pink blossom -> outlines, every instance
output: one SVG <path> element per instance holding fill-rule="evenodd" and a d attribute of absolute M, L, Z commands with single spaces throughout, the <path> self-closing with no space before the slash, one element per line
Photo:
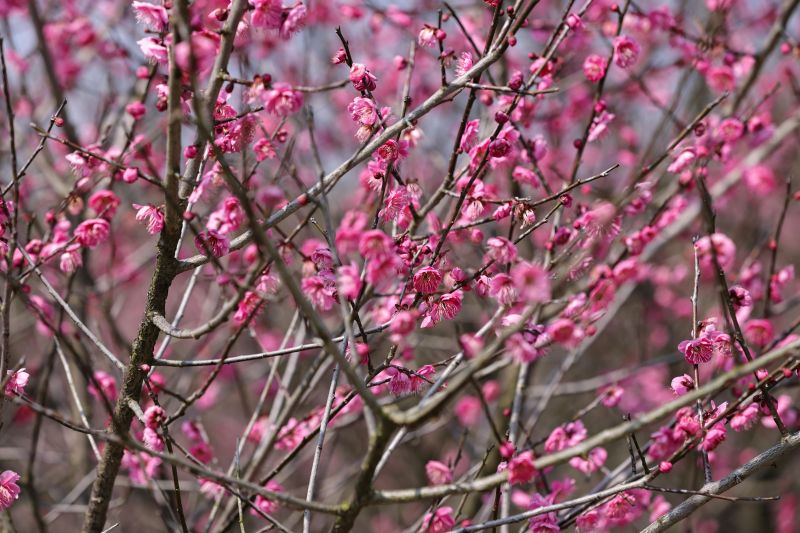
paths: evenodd
<path fill-rule="evenodd" d="M 428 328 L 433 326 L 444 320 L 452 320 L 461 311 L 462 299 L 462 294 L 460 290 L 456 292 L 442 295 L 439 299 L 432 303 L 427 315 L 423 320 L 421 324 L 421 328 Z"/>
<path fill-rule="evenodd" d="M 423 518 L 422 524 L 420 530 L 423 533 L 444 533 L 451 530 L 455 524 L 455 521 L 453 517 L 453 509 L 447 506 L 436 508 L 436 511 L 426 513 Z"/>
<path fill-rule="evenodd" d="M 302 289 L 313 305 L 323 311 L 327 311 L 331 309 L 336 302 L 336 292 L 334 283 L 330 280 L 317 275 L 304 278 L 302 282 Z"/>
<path fill-rule="evenodd" d="M 739 432 L 749 429 L 754 425 L 761 413 L 759 406 L 755 403 L 751 403 L 739 411 L 731 418 L 730 423 L 731 427 L 734 431 Z"/>
<path fill-rule="evenodd" d="M 348 105 L 347 109 L 353 120 L 365 126 L 373 126 L 378 120 L 377 108 L 373 100 L 369 98 L 357 97 Z"/>
<path fill-rule="evenodd" d="M 307 9 L 302 2 L 296 5 L 287 12 L 280 28 L 279 34 L 283 39 L 288 40 L 293 35 L 301 30 L 305 25 L 307 17 Z"/>
<path fill-rule="evenodd" d="M 217 231 L 209 228 L 207 232 L 201 232 L 195 239 L 195 247 L 202 253 L 206 253 L 206 250 L 216 257 L 221 257 L 228 253 L 229 247 L 228 239 Z"/>
<path fill-rule="evenodd" d="M 681 151 L 674 160 L 667 168 L 668 172 L 680 173 L 688 167 L 696 158 L 696 152 L 694 148 L 690 147 Z"/>
<path fill-rule="evenodd" d="M 97 219 L 88 219 L 77 226 L 73 232 L 77 240 L 81 245 L 89 248 L 93 248 L 105 241 L 109 237 L 110 227 L 108 220 L 95 218 Z"/>
<path fill-rule="evenodd" d="M 558 524 L 558 514 L 555 512 L 549 512 L 545 513 L 541 513 L 531 518 L 528 530 L 533 533 L 558 533 L 561 529 Z M 555 501 L 556 494 L 554 493 L 544 496 L 538 493 L 534 493 L 530 498 L 528 509 L 534 510 L 553 505 Z"/>
<path fill-rule="evenodd" d="M 166 421 L 167 415 L 163 408 L 159 406 L 153 405 L 146 410 L 144 414 L 144 423 L 146 427 L 153 429 L 157 429 Z"/>
<path fill-rule="evenodd" d="M 266 138 L 260 138 L 253 146 L 253 150 L 256 155 L 256 161 L 262 161 L 276 158 L 276 153 L 272 144 L 270 140 Z"/>
<path fill-rule="evenodd" d="M 138 120 L 142 118 L 146 114 L 147 108 L 143 103 L 139 102 L 134 102 L 126 106 L 126 111 L 134 120 Z"/>
<path fill-rule="evenodd" d="M 90 381 L 87 389 L 90 395 L 103 402 L 103 397 L 112 403 L 116 400 L 117 394 L 117 388 L 115 378 L 106 372 L 102 371 L 96 371 L 93 375 L 93 380 Z M 99 391 L 97 388 L 99 386 Z"/>
<path fill-rule="evenodd" d="M 679 344 L 678 349 L 684 356 L 687 362 L 691 364 L 695 364 L 706 363 L 710 361 L 713 354 L 713 342 L 706 337 L 701 337 L 701 338 L 683 341 Z"/>
<path fill-rule="evenodd" d="M 427 477 L 430 485 L 439 485 L 451 483 L 453 479 L 453 475 L 451 469 L 444 463 L 432 460 L 426 463 L 425 468 Z"/>
<path fill-rule="evenodd" d="M 762 348 L 768 345 L 774 336 L 774 330 L 771 322 L 766 319 L 754 319 L 747 322 L 744 326 L 744 334 L 748 342 Z"/>
<path fill-rule="evenodd" d="M 147 60 L 156 63 L 167 63 L 168 59 L 168 52 L 167 47 L 162 44 L 159 40 L 153 37 L 147 37 L 136 42 Z"/>
<path fill-rule="evenodd" d="M 371 230 L 363 233 L 359 241 L 359 252 L 367 259 L 373 260 L 385 255 L 393 249 L 393 240 L 381 230 Z"/>
<path fill-rule="evenodd" d="M 111 190 L 101 190 L 95 192 L 89 199 L 88 204 L 98 215 L 107 220 L 113 218 L 120 203 L 119 199 Z"/>
<path fill-rule="evenodd" d="M 132 7 L 136 15 L 137 21 L 145 25 L 149 28 L 157 32 L 161 32 L 165 30 L 168 24 L 168 15 L 166 9 L 162 6 L 152 4 L 138 1 L 132 1 Z"/>
<path fill-rule="evenodd" d="M 771 168 L 765 165 L 757 165 L 747 169 L 744 173 L 743 178 L 745 183 L 751 192 L 759 196 L 763 196 L 772 193 L 777 187 L 777 180 Z"/>
<path fill-rule="evenodd" d="M 538 471 L 534 465 L 534 457 L 532 451 L 526 451 L 517 455 L 508 462 L 508 480 L 511 485 L 528 483 L 532 479 Z"/>
<path fill-rule="evenodd" d="M 711 248 L 711 242 L 713 244 L 717 259 L 720 265 L 724 269 L 728 268 L 734 263 L 736 252 L 736 247 L 731 239 L 722 233 L 715 233 L 712 235 L 703 237 L 697 241 L 696 246 L 702 270 L 707 273 L 712 272 L 714 267 L 714 260 Z"/>
<path fill-rule="evenodd" d="M 411 203 L 411 196 L 406 187 L 397 187 L 387 194 L 383 207 L 379 213 L 379 217 L 384 221 L 392 220 L 396 220 Z"/>
<path fill-rule="evenodd" d="M 460 54 L 456 64 L 455 70 L 455 74 L 457 77 L 461 77 L 471 70 L 473 66 L 473 58 L 471 52 L 465 51 Z"/>
<path fill-rule="evenodd" d="M 583 63 L 583 72 L 586 79 L 592 82 L 596 82 L 603 78 L 605 75 L 607 67 L 607 60 L 601 56 L 596 54 L 592 54 L 587 56 Z"/>
<path fill-rule="evenodd" d="M 413 279 L 414 289 L 421 294 L 431 294 L 436 291 L 442 280 L 442 276 L 438 269 L 429 266 L 421 268 L 415 273 Z"/>
<path fill-rule="evenodd" d="M 0 510 L 5 510 L 11 507 L 14 501 L 18 499 L 21 491 L 16 482 L 20 479 L 20 475 L 13 471 L 9 470 L 4 470 L 0 476 Z"/>
<path fill-rule="evenodd" d="M 687 374 L 683 374 L 682 376 L 677 376 L 671 380 L 671 387 L 677 396 L 681 396 L 694 389 L 695 385 L 693 378 Z"/>
<path fill-rule="evenodd" d="M 637 62 L 640 51 L 640 47 L 633 39 L 624 35 L 614 38 L 614 60 L 617 65 L 622 68 L 628 68 Z"/>
<path fill-rule="evenodd" d="M 579 420 L 574 422 L 570 422 L 554 429 L 548 437 L 545 442 L 544 448 L 546 452 L 551 453 L 565 449 L 576 445 L 586 439 L 587 431 L 582 422 Z"/>
<path fill-rule="evenodd" d="M 710 452 L 717 448 L 725 439 L 727 435 L 724 425 L 722 423 L 718 423 L 708 430 L 701 443 L 698 448 L 706 452 Z"/>
<path fill-rule="evenodd" d="M 590 474 L 601 468 L 604 464 L 607 457 L 607 453 L 605 449 L 601 447 L 596 447 L 589 451 L 585 458 L 580 456 L 572 458 L 569 462 L 570 465 L 577 470 L 585 474 Z"/>
<path fill-rule="evenodd" d="M 265 107 L 268 112 L 280 117 L 285 117 L 298 111 L 303 106 L 303 93 L 293 90 L 292 86 L 286 83 L 279 82 L 273 84 L 272 89 L 264 93 L 264 99 Z"/>
<path fill-rule="evenodd" d="M 65 247 L 60 257 L 59 264 L 59 268 L 62 272 L 70 274 L 76 271 L 83 263 L 81 251 L 81 245 L 76 242 Z"/>
<path fill-rule="evenodd" d="M 161 232 L 164 226 L 165 218 L 161 208 L 150 204 L 146 205 L 132 204 L 135 209 L 137 209 L 136 220 L 139 221 L 147 221 L 147 230 L 149 234 L 153 235 Z"/>
<path fill-rule="evenodd" d="M 533 263 L 521 262 L 511 268 L 511 276 L 522 297 L 530 303 L 542 302 L 547 301 L 550 297 L 550 282 L 548 273 L 541 267 Z"/>
<path fill-rule="evenodd" d="M 495 275 L 490 282 L 489 294 L 498 301 L 501 305 L 508 306 L 512 305 L 517 299 L 518 293 L 512 279 L 508 274 L 501 273 Z"/>
<path fill-rule="evenodd" d="M 258 494 L 255 499 L 254 506 L 263 513 L 269 515 L 273 514 L 280 508 L 280 503 L 273 499 Z M 269 480 L 264 488 L 268 491 L 275 493 L 283 492 L 283 486 L 274 480 Z M 250 514 L 257 516 L 261 516 L 258 512 L 251 508 Z"/>
<path fill-rule="evenodd" d="M 30 378 L 30 375 L 24 367 L 16 371 L 7 370 L 8 377 L 7 379 L 4 392 L 6 397 L 11 397 L 15 395 L 20 395 L 24 394 L 24 390 L 28 383 Z"/>
<path fill-rule="evenodd" d="M 708 69 L 705 75 L 709 87 L 718 92 L 725 92 L 733 90 L 735 86 L 735 80 L 733 70 L 729 67 L 725 65 L 715 66 Z"/>
<path fill-rule="evenodd" d="M 356 90 L 361 91 L 370 91 L 375 90 L 377 78 L 369 72 L 365 65 L 358 63 L 354 63 L 351 68 L 349 75 L 349 78 Z"/>
<path fill-rule="evenodd" d="M 358 297 L 362 287 L 362 283 L 360 277 L 360 273 L 357 265 L 353 264 L 343 265 L 337 269 L 337 282 L 336 286 L 339 293 L 346 298 L 354 300 Z"/>
<path fill-rule="evenodd" d="M 281 0 L 249 0 L 249 4 L 254 8 L 251 17 L 251 23 L 254 28 L 279 29 L 281 26 L 283 8 L 282 10 Z"/>

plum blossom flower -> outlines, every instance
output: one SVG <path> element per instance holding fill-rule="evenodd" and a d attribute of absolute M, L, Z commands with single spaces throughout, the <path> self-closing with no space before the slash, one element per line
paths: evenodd
<path fill-rule="evenodd" d="M 473 58 L 471 53 L 467 51 L 460 53 L 458 61 L 456 61 L 455 74 L 458 78 L 464 75 L 473 67 Z"/>
<path fill-rule="evenodd" d="M 110 230 L 110 226 L 107 220 L 96 218 L 84 221 L 75 228 L 74 233 L 77 240 L 81 245 L 89 248 L 93 248 L 107 240 Z"/>
<path fill-rule="evenodd" d="M 714 266 L 714 258 L 711 248 L 712 242 L 718 262 L 723 269 L 727 269 L 733 264 L 736 254 L 736 246 L 730 238 L 721 233 L 715 233 L 712 235 L 703 237 L 697 241 L 696 246 L 702 272 L 709 273 L 713 272 Z"/>
<path fill-rule="evenodd" d="M 265 160 L 272 159 L 276 158 L 276 153 L 271 141 L 266 138 L 262 138 L 255 142 L 253 146 L 253 150 L 256 156 L 256 160 L 260 162 Z"/>
<path fill-rule="evenodd" d="M 455 524 L 455 520 L 453 516 L 453 509 L 448 506 L 443 506 L 432 512 L 429 512 L 424 515 L 420 531 L 424 533 L 444 533 L 451 530 Z"/>
<path fill-rule="evenodd" d="M 113 218 L 120 203 L 119 199 L 111 190 L 101 190 L 95 192 L 89 199 L 88 204 L 94 212 L 103 218 L 109 220 Z"/>
<path fill-rule="evenodd" d="M 333 281 L 320 275 L 307 277 L 302 279 L 302 289 L 311 302 L 318 308 L 323 311 L 327 311 L 331 309 L 336 302 L 336 289 Z"/>
<path fill-rule="evenodd" d="M 420 46 L 429 47 L 435 47 L 439 41 L 443 40 L 446 36 L 445 32 L 427 24 L 425 24 L 418 34 L 418 42 Z"/>
<path fill-rule="evenodd" d="M 60 256 L 59 263 L 59 269 L 65 273 L 73 273 L 83 264 L 81 250 L 81 245 L 77 243 L 74 243 L 66 246 Z"/>
<path fill-rule="evenodd" d="M 588 81 L 596 82 L 602 79 L 605 75 L 607 67 L 607 59 L 597 54 L 592 54 L 587 56 L 582 65 L 584 75 Z"/>
<path fill-rule="evenodd" d="M 592 142 L 604 136 L 609 130 L 609 124 L 615 119 L 615 114 L 609 112 L 604 110 L 594 118 L 587 137 L 587 142 Z"/>
<path fill-rule="evenodd" d="M 111 402 L 116 401 L 117 393 L 116 379 L 105 371 L 96 371 L 93 376 L 94 379 L 88 385 L 87 390 L 91 396 L 102 401 L 102 395 Z M 96 384 L 101 388 L 97 389 Z"/>
<path fill-rule="evenodd" d="M 27 385 L 30 379 L 30 375 L 24 367 L 16 371 L 7 371 L 8 376 L 5 386 L 5 397 L 11 397 L 15 395 L 21 395 L 24 393 L 24 389 Z"/>
<path fill-rule="evenodd" d="M 288 40 L 293 35 L 302 29 L 305 25 L 307 17 L 307 9 L 305 5 L 299 2 L 297 5 L 285 12 L 285 16 L 279 30 L 279 34 L 284 40 Z"/>
<path fill-rule="evenodd" d="M 546 302 L 550 297 L 551 291 L 549 275 L 541 266 L 531 263 L 525 262 L 521 262 L 512 267 L 510 274 L 513 280 L 522 297 L 529 303 Z"/>
<path fill-rule="evenodd" d="M 530 450 L 519 454 L 510 460 L 508 464 L 508 480 L 511 485 L 528 483 L 536 474 L 537 470 L 534 464 L 534 459 L 533 452 Z"/>
<path fill-rule="evenodd" d="M 451 469 L 445 464 L 439 461 L 431 460 L 426 463 L 425 469 L 428 480 L 431 485 L 440 485 L 452 482 L 453 476 Z"/>
<path fill-rule="evenodd" d="M 159 40 L 153 37 L 149 37 L 136 41 L 145 57 L 151 62 L 165 64 L 168 60 L 168 51 L 166 46 Z"/>
<path fill-rule="evenodd" d="M 6 510 L 18 499 L 21 491 L 17 483 L 20 478 L 19 474 L 11 470 L 4 470 L 0 476 L 0 510 Z"/>
<path fill-rule="evenodd" d="M 431 304 L 427 314 L 421 324 L 421 328 L 428 328 L 433 326 L 444 320 L 452 320 L 461 311 L 462 301 L 462 291 L 454 291 L 456 292 L 446 294 Z"/>
<path fill-rule="evenodd" d="M 370 91 L 375 90 L 377 78 L 369 72 L 365 65 L 358 63 L 354 63 L 352 66 L 349 74 L 349 78 L 356 90 L 361 91 Z"/>
<path fill-rule="evenodd" d="M 133 1 L 132 6 L 138 22 L 157 32 L 162 32 L 167 27 L 168 21 L 168 15 L 166 10 L 163 6 L 137 1 Z"/>
<path fill-rule="evenodd" d="M 262 513 L 270 515 L 275 513 L 278 509 L 280 505 L 278 501 L 259 495 L 256 496 L 254 504 Z M 264 488 L 268 491 L 275 493 L 283 492 L 283 486 L 274 480 L 270 480 L 266 484 Z M 256 516 L 262 516 L 255 510 L 251 508 L 250 513 Z"/>
<path fill-rule="evenodd" d="M 576 445 L 586 439 L 587 431 L 583 423 L 579 420 L 577 421 L 568 423 L 554 429 L 548 437 L 545 442 L 544 448 L 546 452 L 551 453 L 565 449 Z"/>
<path fill-rule="evenodd" d="M 435 292 L 442 280 L 442 276 L 439 270 L 434 267 L 427 266 L 420 269 L 414 274 L 413 281 L 414 289 L 421 294 L 431 294 Z"/>
<path fill-rule="evenodd" d="M 711 360 L 713 353 L 713 344 L 712 340 L 706 337 L 700 337 L 700 338 L 682 341 L 678 346 L 678 350 L 683 353 L 685 358 L 688 363 L 693 364 L 707 363 Z"/>
<path fill-rule="evenodd" d="M 685 394 L 690 390 L 694 389 L 695 385 L 693 378 L 687 374 L 683 374 L 682 376 L 677 376 L 671 380 L 671 387 L 677 396 L 681 396 Z"/>
<path fill-rule="evenodd" d="M 356 299 L 361 291 L 362 284 L 358 267 L 354 264 L 350 264 L 348 265 L 343 265 L 337 269 L 337 279 L 336 286 L 339 293 L 346 298 L 351 299 Z"/>
<path fill-rule="evenodd" d="M 201 232 L 195 239 L 195 247 L 202 253 L 206 253 L 207 249 L 214 257 L 221 257 L 228 253 L 229 247 L 229 243 L 227 238 L 216 230 L 208 228 L 207 232 Z"/>
<path fill-rule="evenodd" d="M 255 28 L 278 29 L 281 27 L 283 10 L 281 0 L 249 0 L 249 4 L 254 8 L 251 17 L 251 25 Z"/>
<path fill-rule="evenodd" d="M 607 453 L 605 449 L 601 447 L 596 447 L 589 451 L 585 458 L 580 456 L 572 458 L 569 462 L 570 465 L 577 470 L 585 474 L 590 474 L 598 470 L 604 465 L 607 458 Z"/>
<path fill-rule="evenodd" d="M 279 82 L 273 84 L 271 90 L 264 92 L 264 100 L 266 111 L 279 117 L 285 117 L 298 111 L 303 106 L 303 93 L 293 90 L 292 86 L 286 83 Z"/>
<path fill-rule="evenodd" d="M 517 300 L 518 292 L 511 277 L 508 274 L 501 273 L 497 274 L 491 279 L 490 284 L 489 294 L 498 301 L 501 305 L 508 306 L 512 305 Z"/>
<path fill-rule="evenodd" d="M 540 513 L 530 519 L 528 531 L 538 533 L 558 533 L 561 529 L 558 524 L 558 516 L 556 512 Z M 554 492 L 545 496 L 538 493 L 533 494 L 530 498 L 528 509 L 533 510 L 554 505 L 556 494 Z"/>
<path fill-rule="evenodd" d="M 622 68 L 627 68 L 635 63 L 638 59 L 640 48 L 637 42 L 628 36 L 622 35 L 615 38 L 613 43 L 614 51 L 614 60 L 617 65 Z"/>
<path fill-rule="evenodd" d="M 136 220 L 139 221 L 147 221 L 147 230 L 149 234 L 153 235 L 161 232 L 164 226 L 165 218 L 161 208 L 154 206 L 151 204 L 146 205 L 132 204 L 135 209 L 137 209 Z"/>

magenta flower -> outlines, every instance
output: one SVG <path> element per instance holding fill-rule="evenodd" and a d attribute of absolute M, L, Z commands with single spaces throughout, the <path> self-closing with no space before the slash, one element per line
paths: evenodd
<path fill-rule="evenodd" d="M 428 480 L 431 485 L 439 485 L 451 483 L 453 479 L 453 475 L 451 469 L 445 464 L 439 461 L 431 460 L 426 463 L 425 468 Z"/>
<path fill-rule="evenodd" d="M 694 389 L 695 385 L 693 378 L 687 374 L 683 374 L 682 376 L 677 376 L 671 380 L 671 387 L 677 396 L 681 396 L 685 394 L 690 390 Z"/>
<path fill-rule="evenodd" d="M 713 341 L 706 337 L 701 337 L 697 339 L 687 340 L 683 341 L 679 344 L 678 349 L 684 356 L 687 362 L 691 364 L 697 364 L 709 362 L 711 360 L 713 353 Z"/>
<path fill-rule="evenodd" d="M 635 63 L 638 59 L 640 48 L 638 44 L 631 38 L 622 34 L 614 39 L 614 60 L 617 65 L 622 68 L 627 68 Z"/>
<path fill-rule="evenodd" d="M 206 253 L 206 248 L 214 257 L 221 257 L 227 254 L 229 249 L 229 243 L 226 237 L 213 229 L 208 229 L 208 232 L 201 232 L 195 239 L 195 247 L 202 253 Z"/>
<path fill-rule="evenodd" d="M 249 0 L 249 4 L 254 8 L 251 15 L 251 23 L 254 28 L 279 29 L 282 23 L 282 16 L 283 10 L 281 0 Z"/>
<path fill-rule="evenodd" d="M 0 476 L 0 509 L 4 510 L 9 508 L 18 498 L 21 491 L 19 487 L 16 483 L 20 478 L 19 474 L 10 470 L 4 470 Z"/>
<path fill-rule="evenodd" d="M 519 454 L 510 460 L 508 464 L 508 480 L 511 485 L 522 484 L 526 483 L 533 479 L 537 471 L 534 465 L 534 457 L 532 451 L 527 451 Z"/>
<path fill-rule="evenodd" d="M 582 66 L 584 75 L 588 81 L 596 82 L 604 77 L 607 67 L 607 59 L 597 54 L 591 54 L 585 58 Z"/>
<path fill-rule="evenodd" d="M 93 248 L 107 239 L 110 231 L 110 224 L 104 219 L 96 219 L 87 220 L 78 225 L 74 230 L 74 234 L 77 240 L 81 245 L 89 248 Z"/>
<path fill-rule="evenodd" d="M 361 91 L 370 91 L 375 90 L 377 78 L 369 72 L 365 65 L 358 63 L 354 63 L 351 68 L 349 75 L 349 78 L 356 90 Z"/>
<path fill-rule="evenodd" d="M 430 511 L 424 515 L 420 531 L 424 533 L 444 533 L 451 530 L 455 524 L 455 521 L 453 517 L 453 509 L 450 507 L 444 506 L 446 507 L 440 507 L 431 513 Z"/>
<path fill-rule="evenodd" d="M 147 230 L 149 234 L 153 235 L 161 232 L 164 226 L 165 217 L 160 207 L 156 207 L 150 204 L 146 205 L 132 204 L 134 208 L 138 210 L 136 216 L 136 221 L 147 221 Z"/>
<path fill-rule="evenodd" d="M 278 501 L 261 495 L 257 495 L 254 503 L 256 508 L 257 508 L 262 512 L 269 515 L 273 514 L 279 509 L 280 505 Z M 265 485 L 265 489 L 274 493 L 279 493 L 284 491 L 283 486 L 275 481 L 271 480 Z M 256 510 L 251 509 L 250 514 L 257 516 L 261 516 Z"/>
<path fill-rule="evenodd" d="M 137 1 L 132 1 L 132 7 L 136 15 L 137 21 L 143 24 L 156 32 L 161 32 L 165 30 L 168 24 L 168 15 L 166 10 L 163 6 Z"/>
<path fill-rule="evenodd" d="M 7 397 L 11 397 L 15 395 L 21 395 L 24 393 L 24 389 L 27 385 L 30 379 L 30 375 L 25 368 L 21 368 L 16 371 L 6 371 L 9 376 L 6 382 L 4 392 Z"/>
<path fill-rule="evenodd" d="M 301 92 L 293 90 L 292 86 L 286 83 L 279 82 L 273 84 L 271 89 L 265 92 L 263 97 L 266 110 L 271 113 L 279 117 L 285 117 L 296 112 L 302 107 L 304 99 Z"/>
<path fill-rule="evenodd" d="M 431 294 L 436 291 L 442 280 L 442 276 L 438 269 L 428 266 L 430 267 L 423 267 L 416 272 L 413 278 L 414 289 L 421 294 Z"/>

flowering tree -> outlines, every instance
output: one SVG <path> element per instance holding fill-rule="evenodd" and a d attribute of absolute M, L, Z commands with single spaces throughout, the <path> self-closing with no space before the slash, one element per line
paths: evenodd
<path fill-rule="evenodd" d="M 795 186 L 800 119 L 800 0 L 674 2 L 550 0 L 387 1 L 251 0 L 78 1 L 0 0 L 2 75 L 0 366 L 0 505 L 4 529 L 82 531 L 352 531 L 609 531 L 626 526 L 659 532 L 685 519 L 710 532 L 717 521 L 730 530 L 794 532 L 798 516 L 800 424 L 797 407 L 800 300 L 793 265 L 800 256 Z"/>

